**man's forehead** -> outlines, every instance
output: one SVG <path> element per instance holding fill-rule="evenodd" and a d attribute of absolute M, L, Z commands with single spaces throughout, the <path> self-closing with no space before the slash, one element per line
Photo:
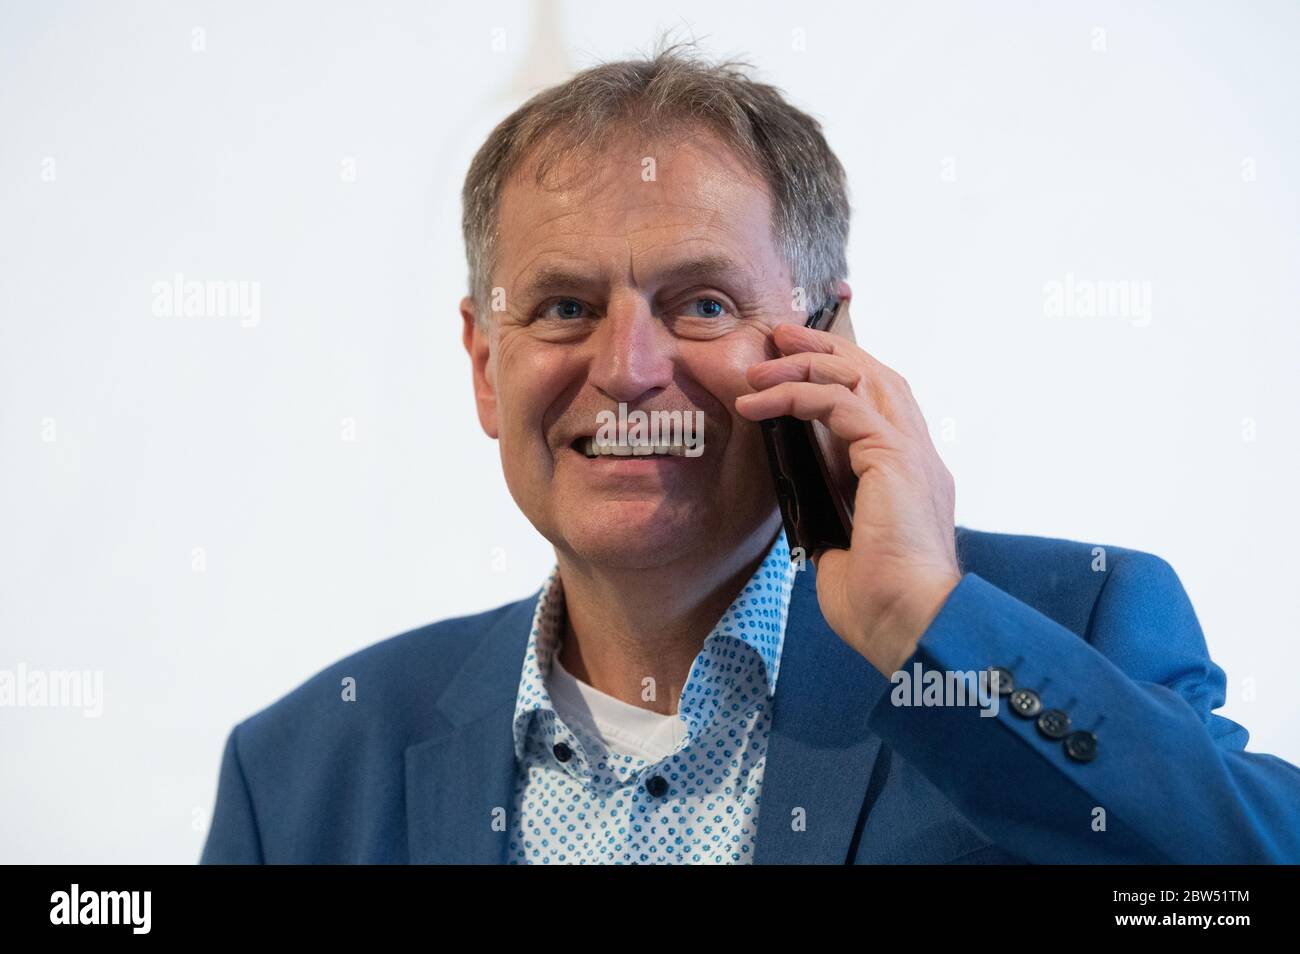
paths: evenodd
<path fill-rule="evenodd" d="M 765 184 L 745 169 L 719 145 L 702 149 L 692 143 L 666 150 L 666 164 L 643 165 L 634 151 L 608 150 L 597 158 L 571 158 L 557 181 L 538 186 L 530 170 L 511 178 L 502 195 L 497 259 L 507 281 L 518 286 L 550 286 L 603 269 L 627 269 L 632 262 L 644 263 L 670 280 L 690 275 L 748 277 L 772 254 L 771 199 Z"/>

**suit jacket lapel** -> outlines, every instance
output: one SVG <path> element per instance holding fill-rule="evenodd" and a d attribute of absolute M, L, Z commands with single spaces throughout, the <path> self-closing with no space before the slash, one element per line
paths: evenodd
<path fill-rule="evenodd" d="M 890 683 L 826 625 L 816 598 L 815 569 L 810 565 L 797 575 L 791 597 L 767 751 L 755 852 L 755 863 L 845 863 L 856 832 L 881 742 L 867 727 L 868 715 Z M 504 609 L 441 696 L 438 707 L 445 722 L 427 739 L 408 748 L 405 753 L 408 842 L 411 863 L 500 863 L 506 860 L 516 770 L 512 720 L 525 648 L 539 592 Z"/>
<path fill-rule="evenodd" d="M 481 636 L 474 650 L 438 700 L 445 723 L 430 739 L 408 747 L 405 754 L 408 845 L 411 863 L 503 863 L 506 859 L 516 771 L 512 723 L 524 654 L 539 592 L 506 608 Z"/>
<path fill-rule="evenodd" d="M 810 564 L 795 576 L 783 645 L 763 779 L 754 863 L 809 863 L 842 864 L 847 861 L 882 741 L 866 726 L 872 709 L 890 683 L 832 630 L 822 616 L 816 596 L 815 570 Z"/>

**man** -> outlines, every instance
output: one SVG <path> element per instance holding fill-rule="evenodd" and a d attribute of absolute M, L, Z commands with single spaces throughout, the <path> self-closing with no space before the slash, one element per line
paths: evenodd
<path fill-rule="evenodd" d="M 953 485 L 905 379 L 852 342 L 801 326 L 811 311 L 836 298 L 851 303 L 844 256 L 849 212 L 843 171 L 813 120 L 732 65 L 711 66 L 670 47 L 648 60 L 602 65 L 532 99 L 497 127 L 474 159 L 463 191 L 471 292 L 460 304 L 479 421 L 498 446 L 512 498 L 556 551 L 556 572 L 526 600 L 397 636 L 337 663 L 230 732 L 203 862 L 680 862 L 1300 862 L 1300 770 L 1272 756 L 1244 752 L 1247 730 L 1211 711 L 1224 703 L 1225 675 L 1210 659 L 1195 614 L 1173 570 L 1157 557 L 1132 550 L 955 528 Z M 782 416 L 819 420 L 847 442 L 857 485 L 851 547 L 815 553 L 811 566 L 788 550 L 757 421 Z M 631 436 L 608 427 L 637 411 L 668 421 L 703 421 L 702 435 Z M 979 704 L 952 695 L 965 678 Z"/>

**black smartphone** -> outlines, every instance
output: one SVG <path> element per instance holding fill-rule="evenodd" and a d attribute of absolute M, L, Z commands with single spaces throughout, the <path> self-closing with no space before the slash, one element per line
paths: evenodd
<path fill-rule="evenodd" d="M 787 416 L 762 421 L 761 426 L 777 499 L 793 559 L 810 559 L 822 548 L 848 549 L 850 545 L 857 480 L 849 463 L 847 444 L 818 421 L 805 421 Z M 848 315 L 848 302 L 837 298 L 810 316 L 804 326 L 837 334 L 851 341 L 855 341 Z"/>

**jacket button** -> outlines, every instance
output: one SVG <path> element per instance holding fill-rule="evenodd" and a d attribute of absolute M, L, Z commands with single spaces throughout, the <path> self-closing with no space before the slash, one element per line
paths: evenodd
<path fill-rule="evenodd" d="M 558 761 L 562 763 L 569 761 L 573 754 L 572 750 L 564 742 L 559 742 L 553 748 L 553 753 Z"/>
<path fill-rule="evenodd" d="M 652 796 L 657 798 L 662 796 L 667 792 L 669 787 L 667 781 L 659 775 L 649 776 L 645 783 L 645 790 Z"/>
<path fill-rule="evenodd" d="M 995 685 L 999 696 L 1004 696 L 1008 695 L 1014 691 L 1015 687 L 1014 677 L 1010 670 L 1004 667 L 989 667 L 990 678 L 996 680 Z"/>
<path fill-rule="evenodd" d="M 1093 733 L 1086 731 L 1077 731 L 1066 737 L 1064 745 L 1067 756 L 1076 761 L 1083 762 L 1090 762 L 1097 755 L 1097 738 Z"/>
<path fill-rule="evenodd" d="M 1037 727 L 1042 734 L 1051 739 L 1061 739 L 1067 734 L 1072 720 L 1067 713 L 1059 709 L 1049 709 L 1042 712 L 1037 721 Z"/>
<path fill-rule="evenodd" d="M 1012 710 L 1018 715 L 1024 718 L 1033 718 L 1043 709 L 1040 697 L 1033 690 L 1025 689 L 1019 689 L 1012 693 L 1009 700 Z"/>

